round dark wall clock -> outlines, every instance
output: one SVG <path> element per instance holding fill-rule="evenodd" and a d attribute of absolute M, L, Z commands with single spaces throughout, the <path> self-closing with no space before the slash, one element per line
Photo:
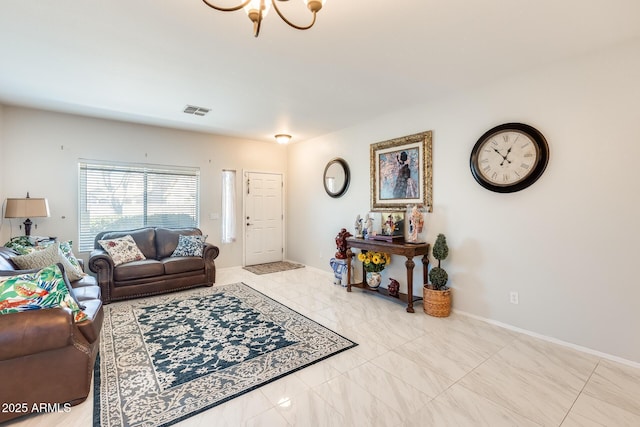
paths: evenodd
<path fill-rule="evenodd" d="M 518 123 L 508 123 L 494 127 L 481 136 L 473 148 L 470 159 L 470 167 L 475 180 L 483 187 L 494 192 L 507 193 L 519 191 L 532 185 L 542 174 L 546 168 L 549 157 L 549 150 L 547 142 L 543 135 L 537 130 L 529 125 Z"/>

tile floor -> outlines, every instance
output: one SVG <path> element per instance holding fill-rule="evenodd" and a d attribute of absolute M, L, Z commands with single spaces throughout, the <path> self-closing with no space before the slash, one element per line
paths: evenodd
<path fill-rule="evenodd" d="M 507 330 L 454 313 L 448 318 L 440 319 L 424 315 L 419 304 L 415 314 L 407 314 L 402 305 L 356 289 L 350 294 L 343 288 L 333 284 L 330 273 L 309 267 L 280 273 L 258 276 L 237 267 L 218 270 L 218 284 L 243 282 L 358 343 L 359 346 L 177 424 L 184 427 L 234 426 L 367 426 L 561 426 L 565 427 L 616 426 L 640 426 L 640 370 Z M 86 402 L 73 408 L 69 414 L 41 414 L 8 423 L 13 426 L 92 426 L 92 394 Z"/>

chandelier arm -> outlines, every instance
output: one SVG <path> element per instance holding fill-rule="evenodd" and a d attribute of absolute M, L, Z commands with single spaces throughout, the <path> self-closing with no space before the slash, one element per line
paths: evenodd
<path fill-rule="evenodd" d="M 234 11 L 236 11 L 246 6 L 250 3 L 251 0 L 247 0 L 238 6 L 229 8 L 225 8 L 213 5 L 206 0 L 202 1 L 208 6 L 216 10 L 227 12 Z"/>
<path fill-rule="evenodd" d="M 274 8 L 276 12 L 284 22 L 285 22 L 290 26 L 296 29 L 301 30 L 306 30 L 310 28 L 315 24 L 316 20 L 316 11 L 312 11 L 313 15 L 313 18 L 311 23 L 307 26 L 300 26 L 293 23 L 286 18 L 279 9 L 276 3 L 276 0 L 271 0 Z"/>
<path fill-rule="evenodd" d="M 264 8 L 260 7 L 259 14 L 257 21 L 254 22 L 254 37 L 258 37 L 260 32 L 262 20 L 263 18 L 263 9 Z"/>

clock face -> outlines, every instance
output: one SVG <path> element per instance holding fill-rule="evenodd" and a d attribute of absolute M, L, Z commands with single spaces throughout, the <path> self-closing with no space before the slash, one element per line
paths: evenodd
<path fill-rule="evenodd" d="M 521 181 L 532 173 L 539 158 L 538 150 L 532 140 L 528 135 L 515 131 L 503 131 L 493 135 L 483 142 L 478 153 L 478 160 L 479 172 L 485 180 L 500 186 L 507 186 Z"/>
<path fill-rule="evenodd" d="M 477 181 L 484 187 L 490 190 L 498 192 L 513 192 L 526 188 L 538 179 L 546 167 L 548 159 L 548 147 L 545 139 L 539 132 L 530 126 L 516 123 L 510 123 L 493 128 L 482 136 L 475 145 L 470 160 L 472 173 Z"/>

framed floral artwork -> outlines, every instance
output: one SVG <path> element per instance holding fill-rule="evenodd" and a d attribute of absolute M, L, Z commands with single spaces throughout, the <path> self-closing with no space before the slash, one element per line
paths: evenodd
<path fill-rule="evenodd" d="M 432 212 L 433 197 L 432 192 L 432 130 L 420 133 L 371 144 L 370 149 L 370 158 L 371 180 L 370 188 L 371 194 L 371 211 L 398 211 L 406 208 L 406 204 L 423 204 L 427 212 Z"/>

